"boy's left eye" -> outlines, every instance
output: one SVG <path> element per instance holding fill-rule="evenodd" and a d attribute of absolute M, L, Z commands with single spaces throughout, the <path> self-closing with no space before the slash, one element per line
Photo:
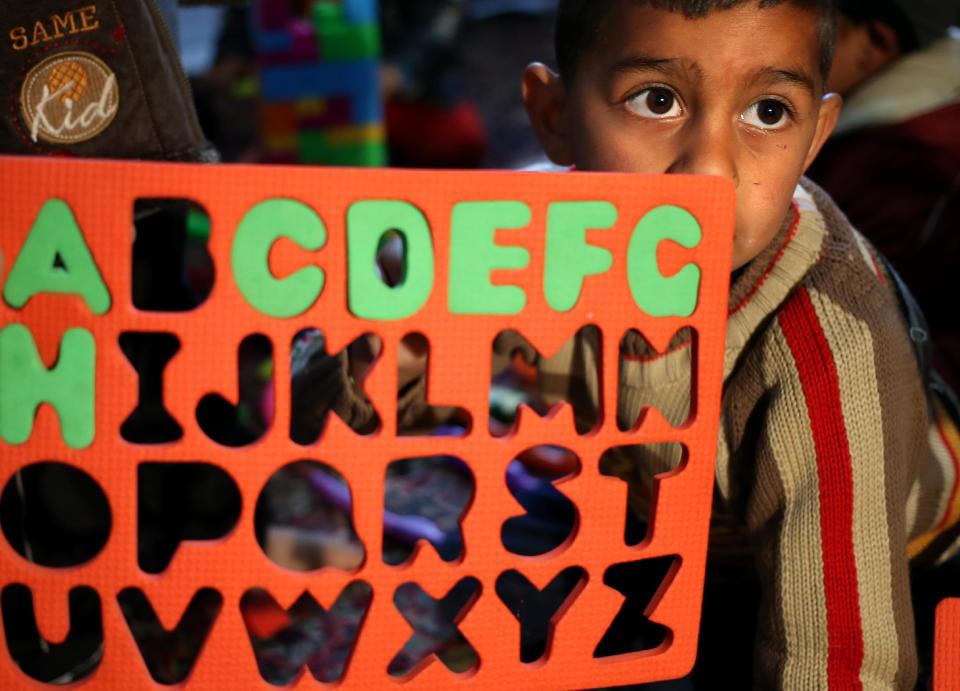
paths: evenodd
<path fill-rule="evenodd" d="M 740 119 L 747 124 L 765 130 L 775 130 L 783 128 L 789 122 L 790 111 L 787 105 L 774 99 L 765 99 L 753 104 L 745 112 L 741 114 Z"/>

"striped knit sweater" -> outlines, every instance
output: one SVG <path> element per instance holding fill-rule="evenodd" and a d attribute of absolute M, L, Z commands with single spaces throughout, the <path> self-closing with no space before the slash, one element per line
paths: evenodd
<path fill-rule="evenodd" d="M 755 650 L 755 685 L 760 688 L 809 689 L 912 689 L 917 672 L 907 553 L 918 554 L 955 522 L 960 509 L 956 494 L 956 445 L 929 423 L 927 403 L 915 356 L 895 294 L 886 288 L 872 252 L 823 192 L 805 180 L 797 190 L 792 211 L 776 239 L 732 281 L 725 359 L 725 383 L 716 468 L 716 496 L 711 525 L 711 560 L 755 568 L 763 587 Z M 639 334 L 632 333 L 622 343 L 618 419 L 624 429 L 632 426 L 643 408 L 653 405 L 674 425 L 682 424 L 689 415 L 690 334 L 678 334 L 665 355 L 652 352 Z M 596 343 L 583 337 L 556 357 L 538 362 L 547 403 L 559 402 L 574 390 L 596 392 Z M 631 482 L 631 505 L 645 518 L 652 477 L 679 464 L 679 447 L 666 445 L 621 452 L 603 470 Z"/>

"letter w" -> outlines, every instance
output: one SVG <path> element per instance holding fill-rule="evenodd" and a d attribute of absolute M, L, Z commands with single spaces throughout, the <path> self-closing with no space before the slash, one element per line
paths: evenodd
<path fill-rule="evenodd" d="M 326 684 L 336 683 L 343 677 L 357 642 L 363 623 L 372 601 L 372 587 L 364 581 L 354 581 L 343 590 L 328 613 L 308 592 L 304 592 L 288 610 L 284 610 L 268 592 L 259 588 L 249 589 L 240 600 L 241 611 L 261 675 L 269 683 L 279 686 L 291 685 L 305 665 L 317 681 Z"/>

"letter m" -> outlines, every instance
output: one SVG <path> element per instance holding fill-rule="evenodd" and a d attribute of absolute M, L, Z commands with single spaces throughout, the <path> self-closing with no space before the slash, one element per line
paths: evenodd
<path fill-rule="evenodd" d="M 518 422 L 518 413 L 521 405 L 526 406 L 542 417 L 548 416 L 562 403 L 568 403 L 573 409 L 576 432 L 581 435 L 587 434 L 599 425 L 602 402 L 600 372 L 602 357 L 600 330 L 595 326 L 584 326 L 552 356 L 546 357 L 518 332 L 511 330 L 501 332 L 494 341 L 490 405 L 491 433 L 495 436 L 506 436 Z"/>
<path fill-rule="evenodd" d="M 55 14 L 51 16 L 52 24 L 55 34 L 59 37 L 61 34 L 61 29 L 67 30 L 67 34 L 72 34 L 76 33 L 75 16 L 73 11 L 69 11 L 63 16 Z"/>

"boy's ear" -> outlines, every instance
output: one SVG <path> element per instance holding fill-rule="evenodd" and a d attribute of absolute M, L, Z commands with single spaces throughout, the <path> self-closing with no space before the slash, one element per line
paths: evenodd
<path fill-rule="evenodd" d="M 566 88 L 559 75 L 542 63 L 533 63 L 527 67 L 524 73 L 522 87 L 523 98 L 531 125 L 547 155 L 556 165 L 569 166 L 574 164 L 566 129 Z"/>
<path fill-rule="evenodd" d="M 824 144 L 832 133 L 837 123 L 842 107 L 842 97 L 836 93 L 828 93 L 823 96 L 815 132 L 804 165 L 804 173 L 813 162 Z"/>

